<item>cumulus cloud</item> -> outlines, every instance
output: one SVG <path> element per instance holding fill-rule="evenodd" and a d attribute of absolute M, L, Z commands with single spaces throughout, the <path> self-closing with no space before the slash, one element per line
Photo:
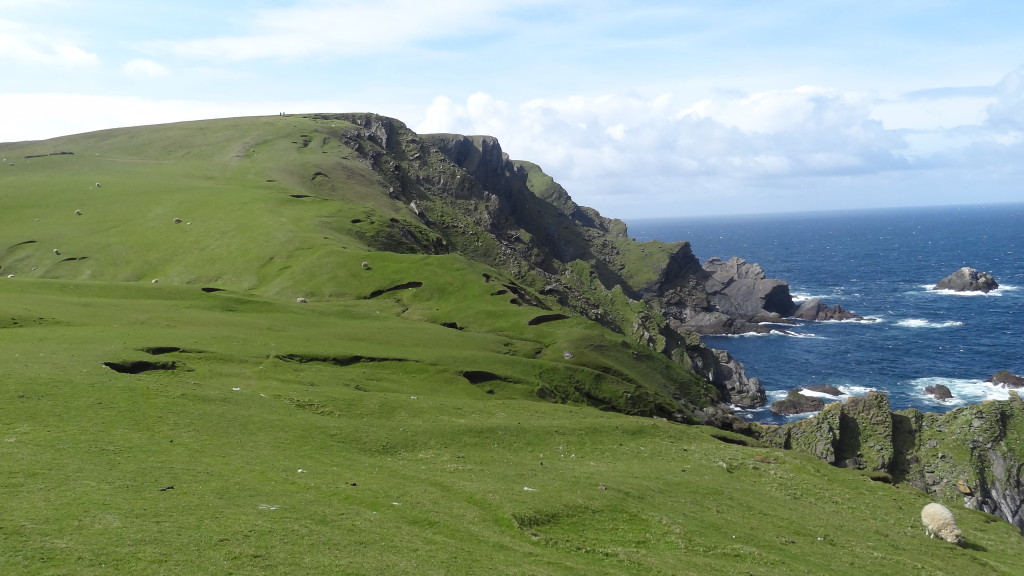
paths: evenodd
<path fill-rule="evenodd" d="M 996 85 L 997 95 L 996 101 L 986 108 L 986 122 L 989 126 L 1002 128 L 1009 131 L 1018 131 L 1024 128 L 1024 67 L 1020 67 L 1008 74 Z"/>
<path fill-rule="evenodd" d="M 170 75 L 170 70 L 164 66 L 154 61 L 147 59 L 133 59 L 122 66 L 124 73 L 130 76 L 145 77 L 160 77 Z"/>
<path fill-rule="evenodd" d="M 1000 176 L 1022 172 L 1017 159 L 1024 151 L 1024 67 L 998 83 L 998 100 L 987 108 L 987 120 L 951 128 L 936 127 L 925 130 L 888 129 L 875 115 L 877 106 L 887 103 L 872 94 L 809 86 L 686 102 L 673 95 L 650 97 L 623 95 L 537 99 L 513 105 L 480 92 L 460 103 L 441 95 L 429 106 L 417 130 L 496 135 L 510 156 L 536 162 L 568 188 L 577 200 L 611 214 L 635 214 L 638 200 L 670 206 L 681 198 L 714 198 L 719 210 L 722 199 L 748 203 L 747 210 L 787 210 L 788 202 L 802 194 L 818 203 L 801 209 L 843 208 L 843 198 L 871 199 L 877 205 L 900 205 L 900 197 L 928 181 L 937 203 L 957 198 L 954 181 L 983 177 L 992 191 L 1010 183 Z"/>
<path fill-rule="evenodd" d="M 716 176 L 734 178 L 792 177 L 849 174 L 906 168 L 907 162 L 900 152 L 907 144 L 899 134 L 885 129 L 879 121 L 870 118 L 870 97 L 814 87 L 802 87 L 787 91 L 775 91 L 683 105 L 669 94 L 652 98 L 624 95 L 531 100 L 515 107 L 483 93 L 472 94 L 463 105 L 439 96 L 428 109 L 419 130 L 488 133 L 499 137 L 510 154 L 546 163 L 557 170 L 574 175 L 621 176 L 652 170 L 664 176 Z"/>

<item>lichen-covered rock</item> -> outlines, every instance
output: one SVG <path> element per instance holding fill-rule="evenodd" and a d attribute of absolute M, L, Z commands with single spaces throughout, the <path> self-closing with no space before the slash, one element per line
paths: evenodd
<path fill-rule="evenodd" d="M 959 504 L 996 515 L 1024 530 L 1024 402 L 1016 392 L 1011 390 L 1008 401 L 992 401 L 956 409 L 945 414 L 925 413 L 915 409 L 891 413 L 886 395 L 875 393 L 829 405 L 814 417 L 777 427 L 756 428 L 758 438 L 766 444 L 808 453 L 839 467 L 870 469 L 887 472 L 896 483 L 908 483 L 945 502 Z"/>

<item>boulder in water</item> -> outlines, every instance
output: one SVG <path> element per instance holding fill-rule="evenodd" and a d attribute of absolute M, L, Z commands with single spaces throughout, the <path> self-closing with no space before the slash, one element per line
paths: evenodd
<path fill-rule="evenodd" d="M 999 285 L 996 280 L 990 273 L 984 272 L 968 267 L 962 267 L 937 283 L 933 289 L 938 290 L 950 290 L 959 292 L 978 291 L 985 293 L 997 289 Z"/>
<path fill-rule="evenodd" d="M 1017 375 L 1005 370 L 1000 370 L 986 380 L 987 382 L 1010 389 L 1016 389 L 1024 387 L 1024 377 Z"/>
<path fill-rule="evenodd" d="M 787 398 L 772 403 L 770 407 L 771 411 L 777 414 L 784 415 L 789 415 L 816 412 L 823 410 L 825 404 L 823 400 L 819 398 L 806 396 L 795 390 L 788 391 Z"/>
<path fill-rule="evenodd" d="M 940 384 L 934 386 L 930 385 L 925 387 L 925 392 L 931 395 L 940 401 L 944 401 L 953 398 L 951 391 L 947 386 Z"/>

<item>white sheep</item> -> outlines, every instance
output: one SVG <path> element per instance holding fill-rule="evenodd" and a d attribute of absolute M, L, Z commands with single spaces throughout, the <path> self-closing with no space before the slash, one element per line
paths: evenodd
<path fill-rule="evenodd" d="M 963 541 L 961 529 L 957 525 L 954 517 L 952 513 L 948 508 L 941 504 L 935 503 L 928 503 L 922 510 L 921 515 L 922 523 L 925 527 L 925 533 L 931 538 L 938 537 L 945 541 L 953 544 L 960 545 Z"/>
<path fill-rule="evenodd" d="M 54 256 L 55 255 L 61 255 L 61 253 L 59 249 L 53 249 Z"/>
<path fill-rule="evenodd" d="M 306 298 L 302 297 L 298 297 L 296 300 L 297 303 L 308 303 L 308 301 Z"/>

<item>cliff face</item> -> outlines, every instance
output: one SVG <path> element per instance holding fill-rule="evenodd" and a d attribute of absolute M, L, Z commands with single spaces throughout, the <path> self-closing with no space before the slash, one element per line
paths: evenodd
<path fill-rule="evenodd" d="M 716 387 L 721 401 L 750 406 L 764 404 L 764 393 L 756 379 L 747 379 L 740 364 L 723 352 L 708 349 L 686 330 L 672 329 L 662 307 L 668 300 L 704 307 L 712 305 L 703 289 L 704 271 L 686 243 L 639 243 L 628 238 L 625 224 L 574 203 L 564 189 L 532 163 L 511 161 L 493 137 L 444 134 L 417 135 L 395 120 L 371 114 L 344 114 L 323 117 L 345 121 L 359 128 L 347 132 L 342 140 L 376 171 L 394 199 L 404 201 L 436 238 L 428 242 L 413 230 L 402 236 L 414 243 L 407 248 L 431 252 L 455 251 L 506 270 L 543 301 L 547 297 L 641 344 L 669 356 Z M 651 298 L 661 285 L 673 287 L 669 296 Z M 719 411 L 713 420 L 719 424 L 732 420 Z"/>
<path fill-rule="evenodd" d="M 772 446 L 809 453 L 836 466 L 873 472 L 877 478 L 910 484 L 941 500 L 994 514 L 1024 530 L 1024 403 L 1015 392 L 1009 400 L 964 407 L 945 414 L 924 413 L 914 410 L 891 412 L 885 394 L 869 393 L 866 397 L 830 404 L 815 417 L 778 427 L 762 427 L 759 438 Z"/>

